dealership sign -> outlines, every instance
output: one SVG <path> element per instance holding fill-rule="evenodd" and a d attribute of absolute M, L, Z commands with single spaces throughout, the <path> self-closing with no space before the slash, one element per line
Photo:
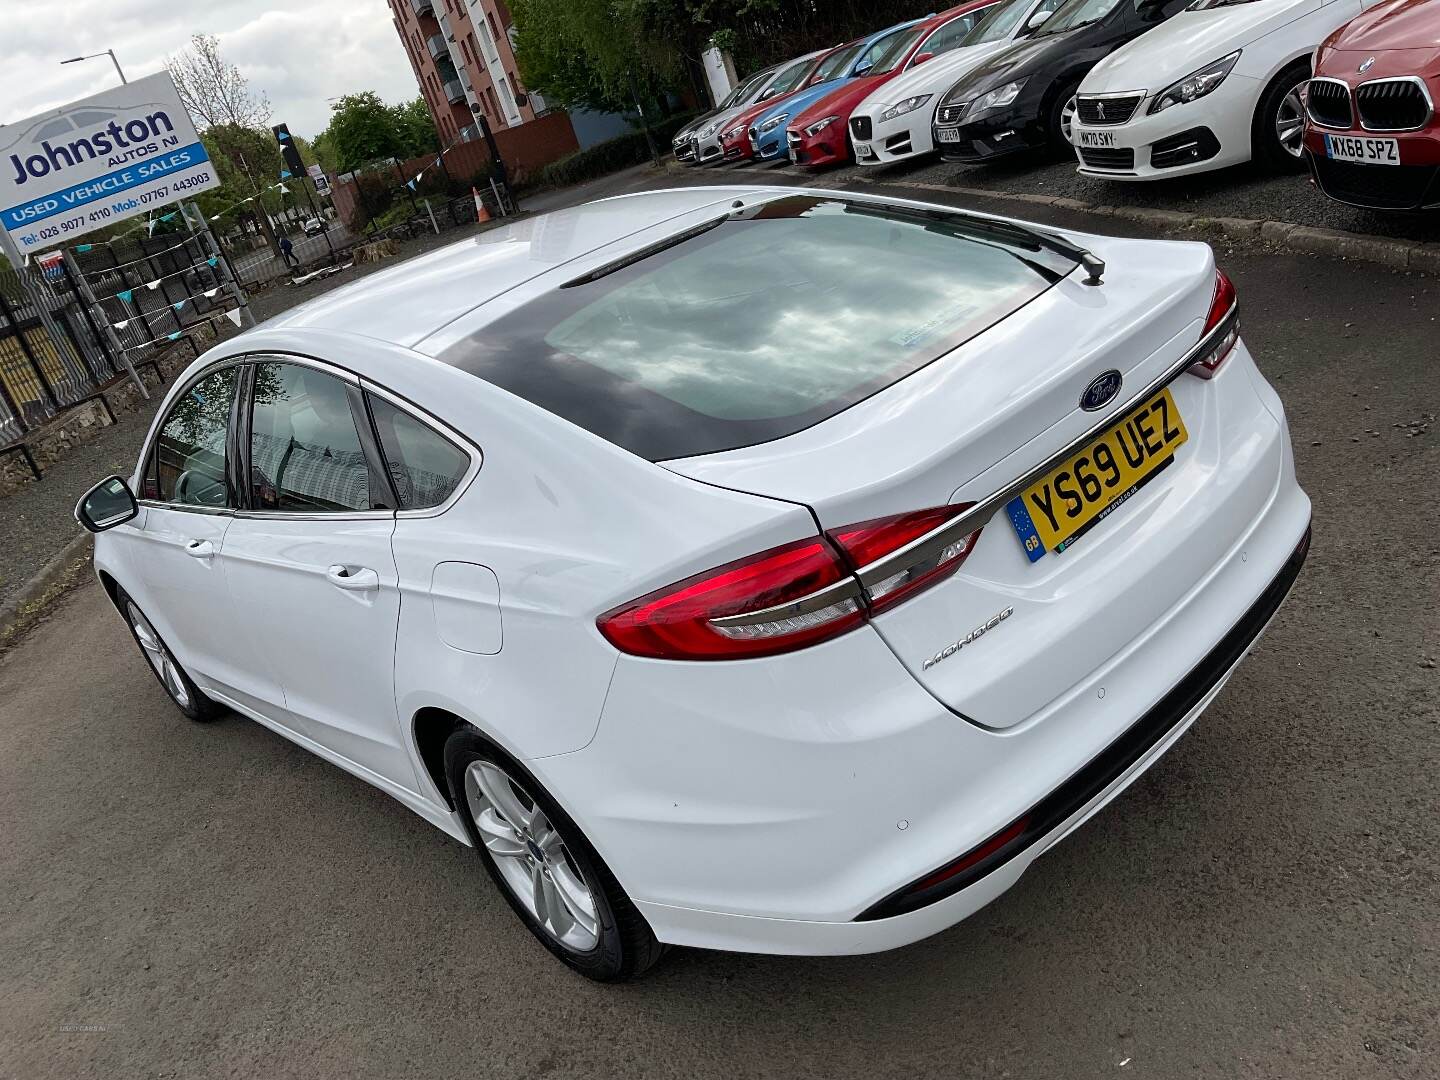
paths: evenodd
<path fill-rule="evenodd" d="M 167 72 L 161 72 L 0 129 L 0 226 L 21 254 L 54 246 L 86 233 L 219 186 L 217 175 Z"/>

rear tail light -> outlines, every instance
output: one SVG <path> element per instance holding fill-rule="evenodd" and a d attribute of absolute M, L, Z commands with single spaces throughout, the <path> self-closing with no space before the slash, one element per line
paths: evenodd
<path fill-rule="evenodd" d="M 930 536 L 970 506 L 965 504 L 911 512 L 832 530 L 827 536 L 795 542 L 697 574 L 605 613 L 596 620 L 600 632 L 620 651 L 657 659 L 726 660 L 775 655 L 835 637 L 863 623 L 875 612 L 893 605 L 955 572 L 972 549 L 979 531 L 955 538 Z"/>
<path fill-rule="evenodd" d="M 865 577 L 871 609 L 877 611 L 892 605 L 956 571 L 972 548 L 979 531 L 952 539 L 932 553 L 917 553 L 915 560 L 899 559 L 902 564 L 891 569 L 879 565 L 880 561 L 935 530 L 972 506 L 968 503 L 929 509 L 869 521 L 831 531 L 830 535 L 849 557 L 853 566 Z"/>
<path fill-rule="evenodd" d="M 1236 292 L 1231 282 L 1225 274 L 1217 269 L 1215 292 L 1202 334 L 1202 340 L 1218 327 L 1225 325 L 1226 329 L 1220 334 L 1213 346 L 1188 369 L 1191 373 L 1201 378 L 1210 379 L 1233 351 L 1239 339 L 1240 330 Z"/>
<path fill-rule="evenodd" d="M 865 619 L 857 589 L 844 588 L 853 579 L 828 540 L 816 538 L 778 547 L 716 568 L 651 593 L 601 616 L 597 624 L 603 635 L 622 652 L 655 658 L 700 660 L 733 659 L 774 654 L 807 645 L 848 630 Z M 818 593 L 832 601 L 813 608 L 803 602 Z M 840 585 L 833 599 L 822 595 L 829 587 Z M 748 617 L 749 621 L 735 622 L 735 617 Z"/>

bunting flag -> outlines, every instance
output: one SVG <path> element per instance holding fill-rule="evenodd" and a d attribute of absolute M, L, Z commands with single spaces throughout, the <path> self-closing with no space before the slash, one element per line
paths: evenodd
<path fill-rule="evenodd" d="M 159 288 L 161 279 L 157 278 L 157 279 L 147 282 L 145 287 L 150 290 L 153 291 Z"/>
<path fill-rule="evenodd" d="M 130 320 L 126 319 L 112 324 L 115 330 L 124 330 L 128 325 Z"/>
<path fill-rule="evenodd" d="M 167 335 L 167 340 L 173 341 L 178 339 L 182 335 L 182 331 L 177 331 L 174 332 Z"/>
<path fill-rule="evenodd" d="M 212 268 L 218 265 L 218 256 L 210 256 L 206 261 L 208 265 Z"/>
<path fill-rule="evenodd" d="M 241 325 L 241 315 L 240 310 L 237 308 L 225 312 L 226 317 L 230 319 L 237 328 Z"/>
<path fill-rule="evenodd" d="M 132 302 L 133 290 L 126 290 L 118 291 L 115 295 L 126 303 Z"/>
<path fill-rule="evenodd" d="M 85 253 L 91 251 L 93 246 L 94 245 L 86 243 L 87 244 L 79 244 L 75 246 L 75 250 L 79 253 Z"/>
<path fill-rule="evenodd" d="M 187 299 L 182 299 L 172 305 L 173 309 L 178 312 L 178 311 L 182 310 L 187 302 Z"/>
<path fill-rule="evenodd" d="M 159 217 L 159 221 L 163 223 L 172 219 L 178 215 L 179 211 L 173 211 Z"/>
<path fill-rule="evenodd" d="M 280 174 L 280 179 L 285 180 L 291 178 L 292 175 L 290 171 L 286 170 L 282 170 Z"/>
<path fill-rule="evenodd" d="M 220 291 L 218 287 L 205 291 L 202 295 L 208 299 L 212 298 Z"/>

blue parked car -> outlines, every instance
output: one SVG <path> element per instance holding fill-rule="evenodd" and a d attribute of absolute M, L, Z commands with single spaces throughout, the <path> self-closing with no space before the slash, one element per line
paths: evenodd
<path fill-rule="evenodd" d="M 924 20 L 916 19 L 892 26 L 836 50 L 817 69 L 804 89 L 790 95 L 757 118 L 749 129 L 749 137 L 755 160 L 768 160 L 786 153 L 785 127 L 788 120 L 848 80 L 864 76 L 894 37 Z"/>

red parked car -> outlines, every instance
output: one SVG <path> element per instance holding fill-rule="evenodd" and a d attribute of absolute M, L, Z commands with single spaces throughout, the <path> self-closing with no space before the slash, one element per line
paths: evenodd
<path fill-rule="evenodd" d="M 1315 182 L 1328 197 L 1357 207 L 1391 210 L 1440 209 L 1440 122 L 1433 103 L 1440 99 L 1440 4 L 1424 0 L 1390 0 L 1366 11 L 1330 36 L 1317 51 L 1314 78 L 1307 84 L 1305 151 Z"/>
<path fill-rule="evenodd" d="M 797 65 L 795 78 L 778 80 L 770 95 L 755 103 L 728 123 L 721 136 L 723 161 L 735 162 L 753 158 L 754 150 L 748 136 L 749 126 L 762 114 L 801 90 L 810 86 L 812 79 L 820 65 L 831 55 L 846 46 L 838 45 L 830 49 L 811 54 L 803 66 Z"/>
<path fill-rule="evenodd" d="M 845 163 L 853 157 L 847 133 L 849 118 L 854 109 L 877 88 L 906 70 L 956 46 L 982 18 L 985 10 L 998 0 L 968 0 L 963 3 L 928 18 L 897 37 L 876 59 L 873 66 L 865 76 L 848 80 L 833 92 L 818 100 L 789 121 L 786 133 L 789 153 L 793 162 L 808 167 L 820 167 Z"/>

